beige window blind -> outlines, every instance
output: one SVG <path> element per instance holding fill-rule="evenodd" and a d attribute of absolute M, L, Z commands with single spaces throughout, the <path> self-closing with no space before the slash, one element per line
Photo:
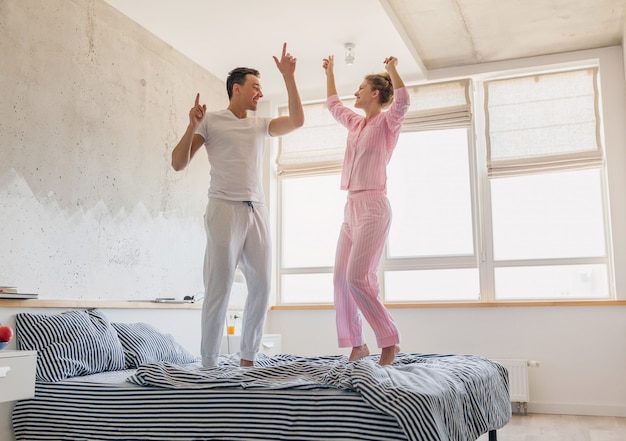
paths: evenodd
<path fill-rule="evenodd" d="M 596 167 L 602 164 L 603 154 L 601 143 L 597 80 L 598 72 L 596 67 L 577 70 L 489 81 L 484 84 L 485 92 L 486 131 L 488 173 L 490 177 L 507 176 L 563 170 L 569 170 Z"/>
<path fill-rule="evenodd" d="M 411 100 L 411 105 L 403 123 L 403 131 L 418 131 L 467 127 L 471 125 L 472 121 L 470 92 L 471 80 L 465 79 L 463 80 L 414 86 L 408 88 Z"/>
<path fill-rule="evenodd" d="M 282 176 L 326 174 L 341 171 L 347 136 L 347 130 L 335 121 L 326 108 L 325 102 L 304 105 L 305 126 L 280 139 L 277 161 L 278 174 Z M 459 80 L 450 82 L 429 84 L 407 87 L 412 102 L 403 124 L 403 131 L 431 130 L 448 128 L 467 127 L 471 125 L 470 80 Z M 343 101 L 346 106 L 353 106 L 354 98 Z M 287 113 L 287 107 L 280 110 L 281 116 Z"/>
<path fill-rule="evenodd" d="M 325 102 L 304 105 L 305 119 L 305 126 L 279 139 L 279 150 L 277 161 L 279 175 L 298 175 L 305 174 L 309 175 L 333 173 L 341 170 L 347 136 L 347 131 L 342 125 L 338 124 L 327 109 Z M 343 101 L 347 105 L 353 104 L 354 99 Z M 286 108 L 281 108 L 281 115 L 288 113 Z"/>

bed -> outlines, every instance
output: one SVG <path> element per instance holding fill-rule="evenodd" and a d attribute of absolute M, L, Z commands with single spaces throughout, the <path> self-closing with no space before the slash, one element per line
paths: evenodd
<path fill-rule="evenodd" d="M 474 355 L 411 354 L 400 353 L 392 366 L 380 367 L 375 355 L 350 363 L 345 356 L 307 357 L 285 354 L 270 357 L 260 354 L 255 368 L 239 368 L 237 354 L 221 356 L 218 368 L 204 368 L 169 336 L 145 324 L 110 323 L 100 310 L 85 310 L 49 316 L 18 314 L 15 319 L 18 347 L 38 350 L 37 380 L 34 398 L 16 402 L 12 418 L 16 441 L 64 440 L 81 441 L 119 440 L 132 441 L 278 440 L 297 441 L 347 440 L 458 441 L 475 440 L 485 433 L 494 441 L 497 430 L 507 424 L 511 416 L 507 370 L 497 362 Z"/>

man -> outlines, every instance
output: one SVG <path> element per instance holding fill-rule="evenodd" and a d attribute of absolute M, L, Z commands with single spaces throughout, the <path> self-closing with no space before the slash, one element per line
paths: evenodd
<path fill-rule="evenodd" d="M 243 315 L 240 366 L 253 366 L 261 341 L 269 296 L 271 272 L 271 242 L 268 215 L 262 185 L 262 160 L 266 136 L 282 136 L 304 125 L 304 114 L 295 81 L 296 59 L 286 52 L 285 42 L 280 60 L 273 56 L 277 67 L 284 78 L 288 94 L 289 115 L 273 119 L 247 116 L 247 111 L 256 111 L 258 100 L 263 97 L 258 71 L 250 68 L 237 68 L 230 72 L 227 81 L 229 104 L 226 110 L 206 113 L 206 105 L 200 105 L 200 96 L 196 95 L 195 103 L 189 114 L 189 124 L 184 134 L 172 153 L 172 165 L 175 170 L 184 170 L 202 144 L 206 146 L 210 167 L 209 200 L 205 215 L 207 239 L 204 267 L 205 296 L 203 301 L 201 351 L 203 367 L 217 366 L 230 292 L 236 268 L 240 267 L 247 281 L 248 293 Z"/>

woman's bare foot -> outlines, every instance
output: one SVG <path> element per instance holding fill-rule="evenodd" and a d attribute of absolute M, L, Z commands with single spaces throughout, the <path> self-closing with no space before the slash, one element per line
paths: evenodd
<path fill-rule="evenodd" d="M 240 359 L 240 367 L 252 367 L 254 366 L 254 362 L 250 360 Z"/>
<path fill-rule="evenodd" d="M 357 346 L 353 348 L 349 357 L 349 362 L 357 361 L 362 358 L 367 356 L 370 355 L 369 349 L 368 348 L 366 344 L 358 346 Z"/>
<path fill-rule="evenodd" d="M 394 360 L 397 353 L 399 352 L 400 348 L 397 344 L 389 347 L 382 348 L 381 354 L 379 362 L 379 365 L 383 366 L 386 365 L 391 365 Z"/>

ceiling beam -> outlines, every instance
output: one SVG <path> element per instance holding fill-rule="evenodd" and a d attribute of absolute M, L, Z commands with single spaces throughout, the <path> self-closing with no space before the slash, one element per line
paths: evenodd
<path fill-rule="evenodd" d="M 388 0 L 378 0 L 406 46 L 411 54 L 419 70 L 418 74 L 424 79 L 428 79 L 428 71 L 423 62 L 421 57 L 407 33 L 393 8 L 390 4 Z"/>

